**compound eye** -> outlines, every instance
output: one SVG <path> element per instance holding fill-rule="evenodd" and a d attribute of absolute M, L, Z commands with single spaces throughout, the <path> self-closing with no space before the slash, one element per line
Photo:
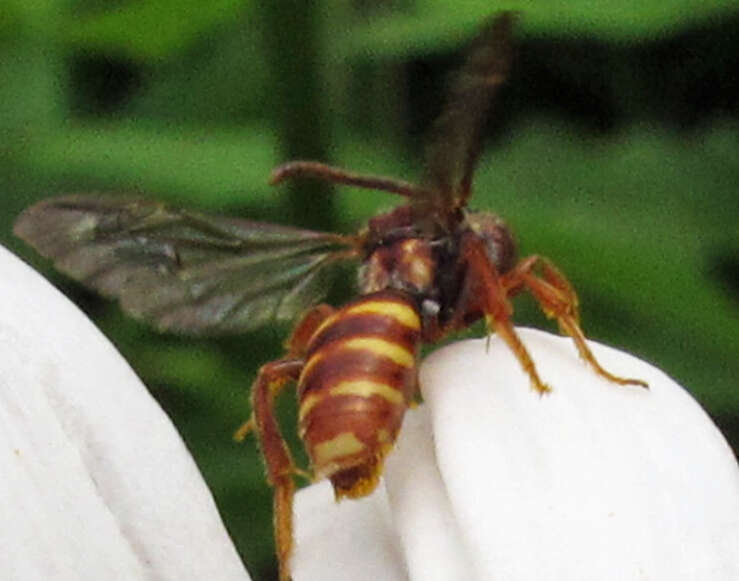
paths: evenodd
<path fill-rule="evenodd" d="M 510 270 L 516 262 L 516 246 L 511 232 L 502 219 L 492 213 L 476 212 L 468 215 L 468 223 L 473 232 L 483 239 L 489 258 L 500 274 Z"/>

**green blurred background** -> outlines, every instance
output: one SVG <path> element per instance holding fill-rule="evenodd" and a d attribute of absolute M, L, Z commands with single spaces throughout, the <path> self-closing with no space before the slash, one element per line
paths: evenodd
<path fill-rule="evenodd" d="M 40 269 L 89 313 L 135 368 L 177 425 L 210 485 L 232 537 L 255 579 L 273 578 L 269 491 L 253 443 L 233 444 L 230 434 L 249 415 L 247 391 L 258 364 L 279 355 L 285 327 L 244 336 L 200 341 L 155 334 L 58 274 L 10 235 L 13 218 L 34 200 L 68 191 L 134 191 L 205 210 L 351 233 L 373 214 L 398 202 L 389 195 L 345 189 L 333 193 L 320 183 L 271 188 L 265 183 L 271 166 L 291 158 L 317 158 L 366 172 L 383 173 L 414 180 L 420 174 L 423 133 L 441 106 L 445 76 L 459 61 L 464 46 L 485 17 L 504 7 L 522 10 L 515 70 L 488 127 L 489 141 L 477 175 L 474 205 L 503 214 L 517 234 L 523 253 L 543 253 L 560 265 L 580 292 L 585 330 L 590 337 L 620 347 L 656 364 L 688 388 L 710 413 L 737 450 L 739 446 L 739 194 L 738 84 L 739 64 L 739 3 L 727 0 L 519 2 L 416 0 L 295 2 L 226 0 L 4 0 L 0 6 L 0 241 Z M 516 302 L 518 324 L 553 328 L 524 296 Z M 351 291 L 352 270 L 341 271 L 331 298 L 341 302 Z M 286 426 L 295 419 L 289 396 L 283 404 Z"/>

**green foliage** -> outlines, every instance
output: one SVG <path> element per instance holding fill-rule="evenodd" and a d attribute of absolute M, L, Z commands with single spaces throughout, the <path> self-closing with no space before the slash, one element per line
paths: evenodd
<path fill-rule="evenodd" d="M 79 16 L 72 15 L 64 26 L 63 39 L 76 48 L 86 51 L 100 51 L 127 56 L 134 59 L 151 60 L 167 58 L 191 45 L 213 29 L 243 16 L 250 3 L 239 0 L 213 0 L 209 2 L 201 2 L 197 0 L 139 0 L 115 5 L 110 9 L 86 12 Z"/>
<path fill-rule="evenodd" d="M 20 24 L 22 17 L 20 9 L 16 2 L 9 1 L 0 5 L 0 42 L 5 41 L 11 36 L 14 29 Z"/>
<path fill-rule="evenodd" d="M 545 2 L 530 0 L 497 1 L 477 0 L 450 4 L 449 0 L 418 0 L 404 11 L 392 11 L 361 21 L 338 41 L 347 53 L 355 56 L 366 55 L 400 58 L 443 50 L 454 50 L 477 29 L 481 21 L 500 10 L 513 10 L 521 13 L 521 33 L 578 36 L 592 36 L 621 42 L 648 38 L 663 37 L 690 26 L 733 13 L 738 8 L 735 0 L 673 0 L 669 2 L 653 2 L 638 0 L 630 0 L 615 2 L 584 0 L 561 2 Z"/>
<path fill-rule="evenodd" d="M 126 109 L 130 115 L 159 119 L 165 118 L 188 123 L 207 123 L 229 127 L 255 119 L 263 119 L 264 112 L 272 107 L 272 96 L 267 86 L 269 68 L 265 60 L 260 35 L 254 33 L 254 27 L 246 26 L 237 21 L 221 28 L 220 35 L 208 34 L 197 44 L 197 48 L 185 51 L 187 58 L 176 58 L 169 61 L 165 70 L 159 70 L 144 79 L 147 90 L 133 96 Z"/>
<path fill-rule="evenodd" d="M 159 123 L 126 123 L 113 124 L 88 124 L 68 127 L 66 131 L 39 136 L 23 158 L 29 169 L 51 175 L 61 181 L 86 183 L 86 187 L 153 192 L 162 197 L 176 197 L 182 203 L 199 203 L 204 206 L 221 207 L 253 204 L 270 191 L 266 186 L 269 169 L 275 164 L 274 137 L 265 127 L 256 125 L 238 129 L 205 130 L 195 127 L 169 126 Z"/>

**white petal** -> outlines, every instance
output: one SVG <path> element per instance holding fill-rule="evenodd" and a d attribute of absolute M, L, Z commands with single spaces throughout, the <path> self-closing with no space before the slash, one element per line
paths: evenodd
<path fill-rule="evenodd" d="M 404 579 L 607 580 L 732 581 L 739 578 L 739 468 L 728 445 L 698 404 L 679 386 L 657 369 L 627 354 L 591 342 L 592 348 L 603 365 L 615 373 L 647 380 L 651 389 L 618 386 L 600 379 L 579 359 L 569 340 L 538 331 L 519 329 L 542 376 L 555 390 L 544 398 L 536 395 L 509 349 L 494 337 L 486 351 L 486 340 L 460 342 L 436 352 L 422 365 L 421 380 L 426 404 L 408 415 L 395 452 L 388 459 L 385 484 L 365 506 L 385 511 L 388 502 L 392 519 L 370 531 L 357 529 L 368 521 L 358 507 L 348 520 L 340 518 L 344 503 L 335 509 L 327 492 L 321 506 L 312 506 L 310 530 L 301 526 L 303 497 L 311 491 L 299 494 L 296 580 L 343 579 L 341 564 L 350 560 L 351 539 L 358 538 L 351 555 L 359 562 L 366 560 L 365 549 L 374 543 L 397 546 L 397 558 L 387 560 L 384 580 Z M 312 556 L 321 555 L 323 568 L 305 576 L 301 566 L 312 558 L 302 550 L 302 543 L 310 543 Z M 342 539 L 341 563 L 331 563 L 337 537 Z M 353 581 L 373 578 L 352 574 Z M 332 527 L 320 527 L 329 518 Z"/>
<path fill-rule="evenodd" d="M 297 496 L 296 535 L 298 543 L 292 562 L 294 580 L 348 581 L 389 581 L 405 579 L 404 568 L 383 484 L 371 496 L 357 500 L 335 503 L 332 488 L 327 480 L 300 491 Z"/>
<path fill-rule="evenodd" d="M 0 462 L 0 568 L 3 579 L 23 581 L 44 580 L 245 580 L 249 579 L 222 525 L 211 496 L 177 432 L 127 364 L 85 316 L 42 277 L 4 249 L 0 248 Z"/>

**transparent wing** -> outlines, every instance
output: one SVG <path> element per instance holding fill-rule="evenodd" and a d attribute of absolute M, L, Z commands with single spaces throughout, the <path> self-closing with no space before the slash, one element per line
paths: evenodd
<path fill-rule="evenodd" d="M 326 290 L 322 275 L 329 264 L 357 256 L 357 240 L 353 237 L 304 230 L 177 209 L 161 203 L 142 199 L 93 195 L 71 195 L 42 201 L 25 210 L 15 222 L 14 233 L 51 260 L 59 270 L 106 296 L 119 299 L 123 309 L 135 317 L 149 321 L 161 330 L 190 334 L 212 334 L 241 332 L 258 328 L 275 320 L 288 320 L 320 300 Z"/>
<path fill-rule="evenodd" d="M 432 193 L 432 199 L 427 201 L 442 213 L 465 205 L 470 194 L 472 178 L 480 154 L 482 132 L 487 115 L 496 94 L 508 76 L 512 54 L 512 30 L 515 14 L 508 12 L 497 15 L 486 25 L 473 43 L 465 62 L 452 78 L 448 91 L 447 102 L 443 111 L 432 127 L 426 150 L 426 190 Z"/>

